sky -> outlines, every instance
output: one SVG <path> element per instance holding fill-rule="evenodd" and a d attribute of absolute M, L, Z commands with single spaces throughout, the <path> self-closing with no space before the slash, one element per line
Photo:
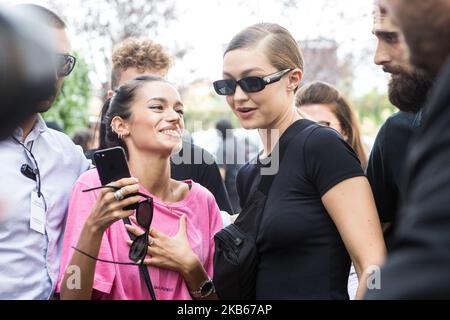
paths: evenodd
<path fill-rule="evenodd" d="M 176 21 L 170 23 L 168 27 L 161 31 L 155 40 L 161 43 L 170 50 L 175 48 L 175 39 L 178 46 L 186 46 L 190 49 L 182 61 L 176 61 L 174 67 L 169 75 L 169 79 L 181 85 L 185 85 L 194 80 L 200 79 L 213 80 L 221 78 L 222 56 L 225 45 L 239 31 L 252 24 L 259 22 L 274 22 L 285 26 L 299 41 L 306 39 L 322 38 L 335 39 L 339 45 L 338 55 L 343 56 L 351 52 L 358 56 L 363 57 L 355 71 L 355 78 L 353 90 L 353 96 L 360 96 L 374 88 L 382 92 L 386 90 L 387 76 L 373 62 L 373 56 L 375 45 L 375 38 L 371 33 L 372 21 L 371 14 L 373 0 L 297 0 L 298 7 L 283 11 L 277 0 L 187 0 L 177 0 L 178 16 Z M 69 12 L 76 15 L 78 0 L 57 0 L 70 8 Z M 31 3 L 46 4 L 47 0 L 0 0 L 0 3 Z M 78 39 L 76 34 L 72 34 L 72 44 L 75 49 L 83 48 L 84 44 Z M 330 5 L 323 7 L 325 1 Z M 305 61 L 306 69 L 309 62 Z"/>

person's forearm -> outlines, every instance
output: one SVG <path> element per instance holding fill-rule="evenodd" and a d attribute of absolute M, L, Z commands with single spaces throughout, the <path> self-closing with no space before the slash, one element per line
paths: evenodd
<path fill-rule="evenodd" d="M 364 265 L 362 265 L 358 263 L 354 263 L 357 274 L 358 275 L 359 283 L 357 291 L 355 297 L 356 300 L 362 300 L 368 288 L 368 280 L 369 276 L 373 273 L 374 269 L 375 271 L 374 267 L 381 267 L 382 264 L 384 260 L 384 258 L 380 257 L 377 261 L 373 261 L 372 263 Z"/>
<path fill-rule="evenodd" d="M 181 273 L 190 291 L 194 291 L 199 289 L 199 288 L 205 281 L 209 279 L 209 277 L 198 258 L 195 261 L 188 265 L 186 265 L 185 269 L 181 271 Z M 215 293 L 204 299 L 207 300 L 216 300 L 217 298 Z"/>
<path fill-rule="evenodd" d="M 80 286 L 74 288 L 68 287 L 68 277 L 71 277 L 66 272 L 61 287 L 61 300 L 87 300 L 91 299 L 96 265 L 96 260 L 84 255 L 74 249 L 74 253 L 70 262 L 69 266 L 75 266 L 79 268 L 79 280 Z M 97 258 L 99 251 L 103 234 L 90 226 L 89 222 L 87 222 L 82 231 L 77 246 L 78 249 L 83 251 Z"/>

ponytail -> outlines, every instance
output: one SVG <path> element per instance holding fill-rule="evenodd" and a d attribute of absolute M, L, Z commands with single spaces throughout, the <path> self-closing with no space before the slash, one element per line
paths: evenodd
<path fill-rule="evenodd" d="M 99 124 L 100 122 L 99 135 L 99 149 L 103 149 L 107 148 L 106 143 L 106 126 L 108 125 L 105 117 L 110 105 L 112 98 L 108 98 L 104 103 L 101 110 L 100 119 Z"/>

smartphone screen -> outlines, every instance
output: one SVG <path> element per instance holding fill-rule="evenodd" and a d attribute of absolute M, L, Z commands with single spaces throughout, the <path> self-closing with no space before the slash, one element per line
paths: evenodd
<path fill-rule="evenodd" d="M 94 153 L 94 159 L 95 163 L 102 185 L 105 185 L 114 181 L 119 180 L 123 178 L 131 177 L 129 169 L 127 164 L 125 152 L 122 147 L 114 147 L 107 149 L 99 150 Z"/>

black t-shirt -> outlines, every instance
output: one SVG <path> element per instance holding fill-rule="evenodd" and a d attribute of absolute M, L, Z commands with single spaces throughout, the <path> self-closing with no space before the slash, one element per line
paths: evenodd
<path fill-rule="evenodd" d="M 204 149 L 197 146 L 187 141 L 183 140 L 183 147 L 179 154 L 171 157 L 171 177 L 176 180 L 185 180 L 190 179 L 200 184 L 209 190 L 214 196 L 220 210 L 228 212 L 230 214 L 234 213 L 217 164 L 214 157 Z"/>
<path fill-rule="evenodd" d="M 239 170 L 245 162 L 250 159 L 242 159 L 243 156 L 247 156 L 245 152 L 245 146 L 239 144 L 237 138 L 233 136 L 219 142 L 219 146 L 217 152 L 217 163 L 220 169 L 225 169 L 225 177 L 224 181 L 227 192 L 231 203 L 235 213 L 237 213 L 241 211 L 238 194 L 236 188 L 236 180 L 237 174 Z"/>
<path fill-rule="evenodd" d="M 421 120 L 421 113 L 414 114 L 400 111 L 387 119 L 380 129 L 375 141 L 369 160 L 367 171 L 367 176 L 373 192 L 379 216 L 382 223 L 395 223 L 397 212 L 399 208 L 401 182 L 405 168 L 407 149 L 413 133 L 417 131 L 420 126 Z M 394 228 L 392 227 L 385 235 L 386 244 L 390 249 L 392 240 L 392 236 Z"/>
<path fill-rule="evenodd" d="M 351 261 L 337 229 L 322 203 L 321 197 L 337 184 L 349 178 L 364 175 L 358 157 L 349 145 L 332 129 L 315 124 L 307 120 L 311 125 L 291 141 L 282 164 L 269 192 L 262 218 L 257 241 L 260 255 L 257 279 L 257 299 L 348 299 L 347 286 Z M 260 164 L 255 164 L 247 164 L 240 170 L 237 180 L 238 191 L 242 206 L 260 181 Z"/>

